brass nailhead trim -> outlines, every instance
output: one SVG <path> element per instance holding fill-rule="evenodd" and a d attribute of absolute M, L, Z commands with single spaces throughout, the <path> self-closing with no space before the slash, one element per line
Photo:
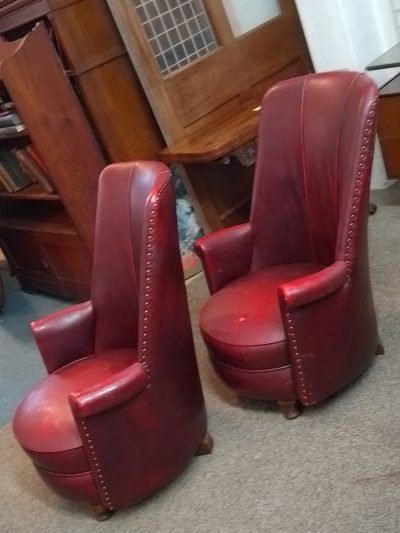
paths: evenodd
<path fill-rule="evenodd" d="M 102 490 L 106 504 L 108 509 L 113 510 L 113 508 L 107 487 L 105 482 L 103 478 L 103 474 L 99 464 L 98 459 L 94 450 L 94 446 L 90 444 L 89 448 L 89 452 L 91 456 L 100 484 L 100 489 Z M 91 437 L 91 436 L 86 425 L 86 423 L 83 419 L 81 422 L 82 428 L 85 433 L 84 434 L 85 437 Z M 88 438 L 86 443 L 91 443 L 93 439 Z"/>
<path fill-rule="evenodd" d="M 151 307 L 152 285 L 152 280 L 151 276 L 152 272 L 152 263 L 151 259 L 153 255 L 153 246 L 152 242 L 154 239 L 153 234 L 155 230 L 154 226 L 157 219 L 157 215 L 160 199 L 169 181 L 169 173 L 163 184 L 162 184 L 154 202 L 151 212 L 150 211 L 149 226 L 147 232 L 146 263 L 145 292 L 143 328 L 142 337 L 141 362 L 146 372 L 148 381 L 150 382 L 150 369 L 147 360 L 147 350 L 148 340 L 145 339 L 148 335 L 147 331 L 149 327 L 148 323 Z"/>

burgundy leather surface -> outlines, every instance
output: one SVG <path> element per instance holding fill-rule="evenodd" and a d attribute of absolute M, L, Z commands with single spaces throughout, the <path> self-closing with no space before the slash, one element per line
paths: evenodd
<path fill-rule="evenodd" d="M 20 403 L 15 413 L 13 421 L 13 429 L 18 438 L 20 445 L 29 450 L 32 458 L 36 457 L 41 462 L 34 461 L 39 466 L 50 471 L 62 473 L 68 472 L 73 473 L 89 470 L 87 458 L 83 448 L 82 441 L 69 405 L 69 395 L 89 388 L 95 384 L 100 383 L 136 362 L 138 353 L 133 349 L 122 349 L 109 352 L 99 353 L 76 361 L 63 367 L 43 380 L 30 391 Z M 63 462 L 69 463 L 67 469 Z"/>
<path fill-rule="evenodd" d="M 208 345 L 216 356 L 216 360 L 234 367 L 245 369 L 269 369 L 287 365 L 289 362 L 286 347 L 286 339 L 277 294 L 278 288 L 281 284 L 318 271 L 323 267 L 311 264 L 292 264 L 272 267 L 248 274 L 230 283 L 212 296 L 204 306 L 200 315 L 200 323 L 201 331 Z"/>
<path fill-rule="evenodd" d="M 337 261 L 330 266 L 324 268 L 318 272 L 284 283 L 279 289 L 286 306 L 290 308 L 299 307 L 315 301 L 327 296 L 339 289 L 342 288 L 347 280 L 346 265 L 343 261 Z"/>
<path fill-rule="evenodd" d="M 94 353 L 94 328 L 95 320 L 91 301 L 87 302 L 81 303 L 56 312 L 32 322 L 31 326 L 34 337 L 47 370 L 50 373 L 73 361 Z"/>
<path fill-rule="evenodd" d="M 63 497 L 70 500 L 83 501 L 87 503 L 95 505 L 101 503 L 98 490 L 94 480 L 92 472 L 85 472 L 71 475 L 67 475 L 45 471 L 40 468 L 36 467 L 37 472 L 49 488 Z"/>
<path fill-rule="evenodd" d="M 96 222 L 91 301 L 52 315 L 35 323 L 34 334 L 50 375 L 23 399 L 14 417 L 14 435 L 30 456 L 48 485 L 62 495 L 116 509 L 145 498 L 174 477 L 194 454 L 206 432 L 206 415 L 195 355 L 178 241 L 174 190 L 167 166 L 157 162 L 135 162 L 109 165 L 100 176 Z"/>
<path fill-rule="evenodd" d="M 228 366 L 218 362 L 212 358 L 213 366 L 217 373 L 223 381 L 240 395 L 251 398 L 266 400 L 274 400 L 279 401 L 292 400 L 296 399 L 296 395 L 292 375 L 292 369 L 290 365 L 264 370 L 251 370 Z"/>
<path fill-rule="evenodd" d="M 201 259 L 203 264 L 209 290 L 211 294 L 215 293 L 225 285 L 250 271 L 252 251 L 252 237 L 250 224 L 246 223 L 232 227 L 221 229 L 205 236 L 197 240 L 194 245 L 194 249 Z"/>
<path fill-rule="evenodd" d="M 238 345 L 221 342 L 210 336 L 202 329 L 202 337 L 212 355 L 212 359 L 216 362 L 243 370 L 264 370 L 270 368 L 275 368 L 289 364 L 289 359 L 285 337 L 280 341 L 276 341 L 270 344 L 254 345 Z"/>
<path fill-rule="evenodd" d="M 85 387 L 84 392 L 76 391 L 69 393 L 69 399 L 71 408 L 76 417 L 82 418 L 98 414 L 107 409 L 112 409 L 129 400 L 135 396 L 148 385 L 146 372 L 142 364 L 138 363 L 134 363 L 107 378 L 103 380 L 99 380 L 91 387 Z"/>
<path fill-rule="evenodd" d="M 305 405 L 315 403 L 337 391 L 361 373 L 371 362 L 377 343 L 377 328 L 369 277 L 367 238 L 367 204 L 376 117 L 376 86 L 366 74 L 347 71 L 339 71 L 307 75 L 282 81 L 265 94 L 260 115 L 257 155 L 250 221 L 246 229 L 247 239 L 235 239 L 238 230 L 230 227 L 220 238 L 219 233 L 204 236 L 196 248 L 202 260 L 212 295 L 201 315 L 200 325 L 217 373 L 240 394 L 267 399 L 280 399 L 280 380 L 275 383 L 274 372 L 262 377 L 259 352 L 260 332 L 264 332 L 264 345 L 269 344 L 269 360 L 278 366 L 283 362 L 282 343 L 277 343 L 277 307 L 280 307 L 288 360 L 296 397 Z M 247 325 L 237 320 L 251 312 L 251 296 L 245 291 L 247 283 L 251 288 L 253 274 L 271 267 L 285 268 L 298 262 L 326 267 L 290 280 L 283 280 L 274 297 L 271 290 L 264 314 L 264 330 L 261 319 L 255 334 L 250 328 L 248 338 L 243 334 Z M 241 252 L 233 249 L 243 243 L 243 257 L 247 258 L 251 247 L 251 265 L 241 259 L 242 268 L 232 271 L 231 258 L 241 257 Z M 222 292 L 237 282 L 243 291 L 235 293 L 235 303 Z M 262 295 L 254 298 L 254 312 L 258 309 Z M 224 280 L 224 271 L 233 273 Z M 245 342 L 251 347 L 245 353 Z"/>

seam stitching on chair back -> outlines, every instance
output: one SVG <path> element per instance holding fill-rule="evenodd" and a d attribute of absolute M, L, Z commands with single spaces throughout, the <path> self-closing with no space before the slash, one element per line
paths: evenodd
<path fill-rule="evenodd" d="M 355 76 L 351 82 L 347 90 L 346 96 L 345 96 L 342 108 L 340 120 L 340 128 L 339 132 L 337 152 L 336 167 L 336 187 L 335 201 L 336 203 L 335 208 L 335 212 L 336 234 L 337 232 L 338 217 L 339 181 L 338 177 L 339 169 L 339 164 L 341 143 L 343 126 L 343 119 L 345 112 L 347 102 L 352 88 L 355 82 L 359 79 L 362 74 L 358 74 L 360 75 Z"/>
<path fill-rule="evenodd" d="M 302 403 L 306 406 L 311 404 L 311 389 L 310 385 L 306 383 L 304 375 L 304 370 L 302 365 L 302 361 L 297 342 L 295 333 L 294 322 L 289 311 L 285 311 L 288 334 L 288 341 L 291 346 L 293 352 L 294 358 L 294 366 L 298 374 L 298 380 L 300 384 L 300 388 L 302 397 Z"/>
<path fill-rule="evenodd" d="M 318 263 L 317 259 L 313 236 L 312 234 L 310 222 L 309 204 L 307 182 L 306 162 L 305 151 L 305 134 L 304 130 L 305 126 L 304 117 L 304 109 L 305 93 L 309 75 L 304 78 L 302 89 L 301 108 L 300 124 L 301 132 L 300 131 L 301 139 L 301 152 L 302 156 L 303 178 L 304 197 L 305 203 L 305 214 L 307 225 L 309 240 L 315 264 Z"/>
<path fill-rule="evenodd" d="M 151 304 L 152 282 L 152 264 L 153 246 L 152 242 L 155 223 L 157 218 L 159 203 L 169 181 L 170 172 L 164 171 L 167 173 L 167 177 L 160 187 L 150 213 L 149 225 L 147 230 L 146 239 L 146 259 L 144 296 L 144 308 L 143 327 L 141 348 L 140 352 L 141 356 L 140 361 L 145 369 L 149 383 L 151 376 L 149 367 L 146 360 L 148 349 L 149 328 Z"/>
<path fill-rule="evenodd" d="M 129 193 L 127 196 L 128 206 L 128 214 L 129 234 L 130 236 L 129 249 L 131 261 L 131 267 L 133 274 L 134 282 L 135 280 L 136 293 L 138 296 L 139 288 L 137 274 L 135 266 L 134 256 L 132 242 L 133 244 L 132 224 L 130 203 L 131 201 L 131 190 L 134 170 L 136 170 L 136 166 L 130 170 L 128 189 Z"/>
<path fill-rule="evenodd" d="M 363 140 L 361 148 L 361 152 L 355 184 L 350 220 L 348 227 L 347 234 L 345 255 L 346 271 L 348 279 L 351 275 L 352 271 L 353 258 L 352 256 L 353 250 L 353 246 L 355 235 L 354 228 L 359 217 L 360 213 L 360 200 L 362 189 L 365 185 L 366 172 L 367 172 L 371 162 L 367 160 L 368 149 L 370 152 L 369 156 L 371 159 L 372 155 L 370 148 L 372 143 L 373 135 L 371 135 L 371 127 L 373 125 L 377 104 L 377 100 L 376 98 L 368 114 L 364 130 Z"/>

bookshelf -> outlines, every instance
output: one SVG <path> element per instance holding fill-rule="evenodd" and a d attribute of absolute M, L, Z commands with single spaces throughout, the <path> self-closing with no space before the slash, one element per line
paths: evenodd
<path fill-rule="evenodd" d="M 44 200 L 49 201 L 61 201 L 60 196 L 56 193 L 50 193 L 46 191 L 40 183 L 34 183 L 24 189 L 17 191 L 11 194 L 0 190 L 0 199 L 5 201 L 9 200 L 13 201 L 14 200 L 20 201 L 22 200 L 35 201 L 35 200 L 42 201 Z"/>
<path fill-rule="evenodd" d="M 0 150 L 25 149 L 28 144 L 33 144 L 47 170 L 55 191 L 49 191 L 40 183 L 33 183 L 16 192 L 0 191 L 0 245 L 6 256 L 13 274 L 17 276 L 22 288 L 28 291 L 43 291 L 64 297 L 79 300 L 86 298 L 89 292 L 90 274 L 90 260 L 92 251 L 97 181 L 105 161 L 80 103 L 69 81 L 44 24 L 39 23 L 23 37 L 10 42 L 0 41 L 0 82 L 14 104 L 17 112 L 26 128 L 23 132 L 0 137 Z"/>
<path fill-rule="evenodd" d="M 105 0 L 0 0 L 0 76 L 27 128 L 27 132 L 5 140 L 0 138 L 0 147 L 5 144 L 23 146 L 31 140 L 45 162 L 57 190 L 50 194 L 36 184 L 11 194 L 0 192 L 0 245 L 5 249 L 10 265 L 24 289 L 44 291 L 82 301 L 88 291 L 96 192 L 98 175 L 105 163 L 156 158 L 156 154 L 166 145 Z M 39 30 L 35 26 L 39 21 L 42 25 Z M 47 264 L 47 278 L 43 268 Z"/>

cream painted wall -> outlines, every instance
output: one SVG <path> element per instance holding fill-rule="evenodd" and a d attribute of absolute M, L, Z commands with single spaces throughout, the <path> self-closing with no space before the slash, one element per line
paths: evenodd
<path fill-rule="evenodd" d="M 316 71 L 323 71 L 339 69 L 347 69 L 364 70 L 365 66 L 375 58 L 398 42 L 399 36 L 391 0 L 295 0 L 314 66 Z M 371 187 L 375 189 L 384 188 L 394 182 L 387 180 L 379 144 L 377 141 L 375 151 Z M 400 69 L 386 69 L 369 73 L 376 82 L 380 86 L 393 77 Z"/>

